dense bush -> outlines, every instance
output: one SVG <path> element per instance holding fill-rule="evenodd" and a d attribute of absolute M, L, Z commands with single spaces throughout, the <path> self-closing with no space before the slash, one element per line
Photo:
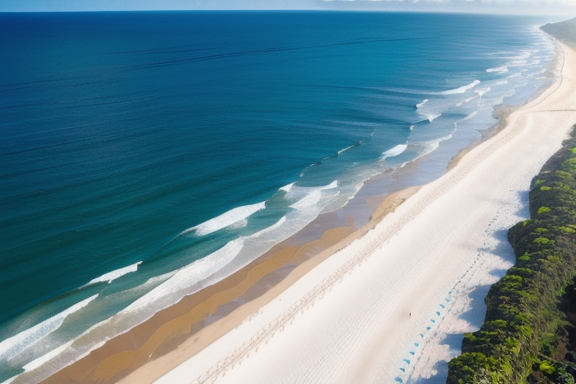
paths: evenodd
<path fill-rule="evenodd" d="M 565 299 L 565 292 L 572 289 L 576 276 L 576 125 L 571 138 L 564 143 L 563 148 L 550 159 L 533 181 L 529 197 L 531 219 L 517 224 L 509 230 L 509 238 L 516 255 L 516 263 L 499 282 L 492 286 L 486 298 L 487 310 L 485 322 L 479 331 L 466 334 L 462 346 L 462 355 L 449 362 L 448 384 L 481 383 L 525 383 L 532 382 L 555 383 L 574 383 L 574 367 L 570 362 L 562 361 L 564 356 L 558 352 L 566 352 L 575 347 L 567 341 L 561 342 L 562 335 L 568 337 L 566 310 L 562 311 L 560 304 Z M 576 299 L 570 305 L 575 313 Z"/>

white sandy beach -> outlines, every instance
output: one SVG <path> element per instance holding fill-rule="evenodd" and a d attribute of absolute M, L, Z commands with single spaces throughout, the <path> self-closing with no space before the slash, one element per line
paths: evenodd
<path fill-rule="evenodd" d="M 513 264 L 514 256 L 505 236 L 508 228 L 528 216 L 527 198 L 530 182 L 544 164 L 558 149 L 576 120 L 576 52 L 561 44 L 557 81 L 536 99 L 511 114 L 506 127 L 494 137 L 471 150 L 450 172 L 421 189 L 365 235 L 323 262 L 231 331 L 175 368 L 174 364 L 187 358 L 186 351 L 193 339 L 129 375 L 122 382 L 145 383 L 160 372 L 170 371 L 159 379 L 158 383 L 326 383 L 442 383 L 446 380 L 447 361 L 459 353 L 463 333 L 477 329 L 484 319 L 483 299 L 489 288 Z"/>

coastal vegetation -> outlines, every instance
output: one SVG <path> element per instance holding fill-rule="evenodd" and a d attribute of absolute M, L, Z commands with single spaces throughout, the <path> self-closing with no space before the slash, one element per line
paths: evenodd
<path fill-rule="evenodd" d="M 576 18 L 558 23 L 553 23 L 547 24 L 541 27 L 542 30 L 568 45 L 573 49 L 576 49 Z"/>
<path fill-rule="evenodd" d="M 462 354 L 449 362 L 448 384 L 489 383 L 575 383 L 576 371 L 576 162 L 576 124 L 570 138 L 563 143 L 563 147 L 545 165 L 538 176 L 533 179 L 529 197 L 531 219 L 520 222 L 509 230 L 508 237 L 516 255 L 516 263 L 499 282 L 492 286 L 486 298 L 487 310 L 485 321 L 480 330 L 465 335 L 462 345 Z"/>

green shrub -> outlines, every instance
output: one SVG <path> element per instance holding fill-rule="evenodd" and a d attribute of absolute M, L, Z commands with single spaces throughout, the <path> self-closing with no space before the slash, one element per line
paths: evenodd
<path fill-rule="evenodd" d="M 568 172 L 560 170 L 559 170 L 555 172 L 556 176 L 563 180 L 568 180 L 573 179 L 573 176 Z"/>
<path fill-rule="evenodd" d="M 526 251 L 523 255 L 518 258 L 518 260 L 525 261 L 530 261 L 531 259 L 530 254 L 527 252 Z"/>
<path fill-rule="evenodd" d="M 544 362 L 540 364 L 539 369 L 543 372 L 549 375 L 551 375 L 555 372 L 555 368 L 554 367 L 550 362 L 546 361 L 544 361 Z"/>
<path fill-rule="evenodd" d="M 563 293 L 576 277 L 576 125 L 569 141 L 564 143 L 563 148 L 548 161 L 533 183 L 529 196 L 531 219 L 522 221 L 509 230 L 508 236 L 517 258 L 517 262 L 500 281 L 492 286 L 485 300 L 487 308 L 485 321 L 479 331 L 465 334 L 462 346 L 462 355 L 449 362 L 448 384 L 483 383 L 513 384 L 526 382 L 535 368 L 539 378 L 551 383 L 574 383 L 574 379 L 562 366 L 540 360 L 542 355 L 554 351 L 559 341 L 557 333 L 565 320 L 557 306 Z"/>
<path fill-rule="evenodd" d="M 554 241 L 547 238 L 541 237 L 537 237 L 539 238 L 534 239 L 534 241 L 536 244 L 545 245 L 553 245 L 554 243 Z"/>
<path fill-rule="evenodd" d="M 562 226 L 558 227 L 555 227 L 555 229 L 559 229 L 557 230 L 567 233 L 576 233 L 576 229 L 575 229 L 570 226 Z"/>
<path fill-rule="evenodd" d="M 546 213 L 551 211 L 552 210 L 548 207 L 543 206 L 538 209 L 537 213 L 540 214 Z"/>

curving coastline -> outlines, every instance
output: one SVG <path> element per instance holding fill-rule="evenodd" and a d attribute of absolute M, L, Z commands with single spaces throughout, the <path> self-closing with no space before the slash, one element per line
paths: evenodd
<path fill-rule="evenodd" d="M 343 382 L 354 377 L 376 378 L 408 382 L 418 379 L 434 379 L 446 374 L 446 360 L 455 352 L 450 349 L 456 343 L 448 336 L 477 328 L 483 317 L 481 311 L 472 311 L 472 303 L 485 295 L 487 289 L 512 263 L 513 253 L 501 233 L 522 216 L 523 198 L 532 176 L 557 149 L 566 136 L 574 116 L 574 72 L 575 52 L 560 44 L 565 59 L 559 61 L 562 71 L 555 83 L 537 98 L 510 115 L 507 127 L 493 138 L 471 150 L 451 172 L 422 188 L 385 218 L 372 230 L 310 271 L 276 298 L 224 336 L 188 360 L 186 354 L 194 344 L 193 340 L 129 376 L 123 382 L 135 382 L 156 373 L 173 369 L 159 382 L 177 382 L 179 377 L 196 378 L 196 382 L 223 381 L 233 373 L 236 382 L 273 382 L 283 377 L 322 378 Z M 330 358 L 322 358 L 322 351 L 328 351 Z M 255 366 L 259 366 L 257 378 L 253 374 Z M 184 364 L 172 369 L 178 362 L 184 360 Z"/>
<path fill-rule="evenodd" d="M 368 223 L 358 230 L 351 227 L 338 227 L 326 230 L 319 239 L 296 245 L 290 245 L 291 239 L 277 246 L 233 275 L 201 291 L 186 297 L 177 304 L 159 312 L 150 319 L 108 342 L 85 357 L 44 379 L 43 383 L 82 382 L 116 382 L 138 369 L 146 373 L 146 379 L 150 382 L 161 376 L 161 371 L 146 365 L 158 358 L 170 353 L 170 366 L 174 367 L 188 356 L 198 352 L 232 329 L 251 314 L 272 300 L 312 269 L 336 252 L 362 236 L 376 225 L 384 216 L 393 211 L 420 188 L 411 187 L 387 196 L 372 214 Z M 184 355 L 178 352 L 182 347 L 182 343 L 186 343 Z M 325 215 L 318 220 L 331 220 L 330 215 Z M 181 357 L 174 360 L 175 350 Z"/>
<path fill-rule="evenodd" d="M 287 247 L 275 250 L 280 257 L 263 257 L 244 269 L 236 275 L 198 294 L 185 299 L 179 304 L 160 313 L 148 322 L 128 333 L 107 343 L 104 347 L 47 380 L 46 382 L 63 382 L 67 380 L 96 381 L 114 382 L 136 367 L 158 356 L 165 356 L 155 362 L 169 360 L 172 367 L 176 364 L 173 354 L 178 354 L 181 362 L 197 351 L 201 350 L 214 339 L 237 326 L 239 320 L 261 307 L 275 296 L 284 291 L 289 285 L 314 267 L 330 254 L 367 232 L 378 221 L 373 221 L 359 233 L 353 233 L 353 228 L 336 228 L 326 232 L 320 240 L 301 247 Z M 201 318 L 207 313 L 218 315 L 227 307 L 237 307 L 233 314 L 206 327 Z M 153 363 L 143 367 L 142 372 L 146 372 L 146 379 L 151 380 L 167 370 Z M 241 305 L 241 300 L 232 301 L 240 288 L 244 293 L 247 302 L 258 291 L 266 293 L 257 300 Z M 382 210 L 391 210 L 406 196 L 400 196 L 389 200 L 382 206 Z M 204 328 L 175 351 L 165 354 L 195 331 L 203 326 Z M 321 255 L 306 261 L 308 253 L 320 249 L 326 249 Z M 271 290 L 268 289 L 274 279 L 283 281 Z M 421 214 L 417 211 L 410 214 L 414 216 Z M 137 376 L 129 376 L 128 381 Z M 347 235 L 347 240 L 340 242 Z M 287 274 L 288 278 L 281 280 Z M 413 319 L 417 319 L 416 312 Z M 424 204 L 423 209 L 429 206 Z"/>
<path fill-rule="evenodd" d="M 576 281 L 576 261 L 574 253 L 576 239 L 574 226 L 576 202 L 574 198 L 576 141 L 576 125 L 574 125 L 569 139 L 563 142 L 562 148 L 550 158 L 532 181 L 529 196 L 530 218 L 514 225 L 507 233 L 516 257 L 514 265 L 501 280 L 492 286 L 485 300 L 487 307 L 486 317 L 482 326 L 478 331 L 466 334 L 462 344 L 462 354 L 449 362 L 448 383 L 471 382 L 526 383 L 573 383 L 576 372 L 574 360 L 576 330 L 573 315 L 575 306 L 574 285 Z M 576 50 L 576 18 L 564 22 L 546 25 L 541 28 Z"/>
<path fill-rule="evenodd" d="M 576 124 L 572 130 L 570 139 L 565 141 L 562 149 L 547 162 L 541 172 L 534 178 L 530 192 L 530 219 L 519 222 L 507 232 L 516 256 L 516 262 L 501 280 L 492 286 L 485 300 L 487 307 L 486 317 L 480 330 L 466 334 L 462 346 L 463 353 L 449 362 L 448 383 L 470 382 L 527 383 L 566 383 L 573 382 L 576 370 L 572 363 L 574 350 L 574 324 L 570 324 L 570 313 L 575 308 L 569 297 L 576 281 L 576 240 L 574 224 L 576 203 L 574 197 L 574 187 L 576 144 Z"/>

